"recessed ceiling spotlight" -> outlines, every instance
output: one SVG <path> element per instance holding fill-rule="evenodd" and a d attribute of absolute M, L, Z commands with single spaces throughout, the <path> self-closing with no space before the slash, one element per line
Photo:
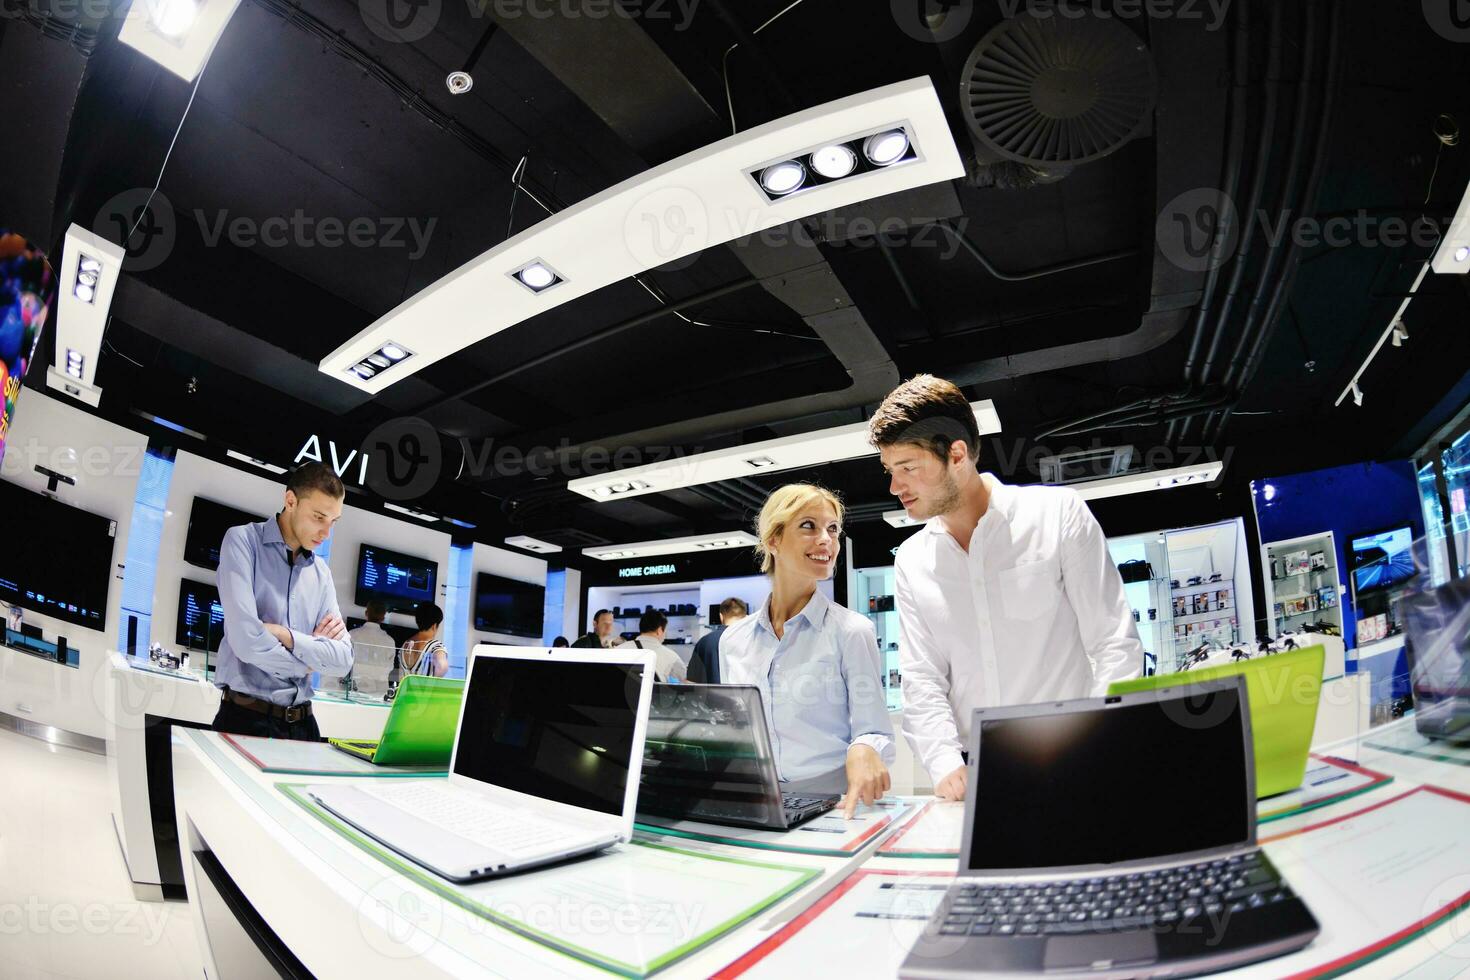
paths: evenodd
<path fill-rule="evenodd" d="M 536 260 L 512 273 L 512 277 L 533 292 L 540 293 L 562 282 L 563 278 L 542 261 Z"/>
<path fill-rule="evenodd" d="M 891 130 L 868 137 L 864 144 L 864 153 L 870 162 L 877 166 L 889 166 L 901 160 L 910 148 L 910 141 L 907 133 L 902 130 Z"/>
<path fill-rule="evenodd" d="M 839 179 L 847 176 L 853 172 L 857 165 L 856 154 L 845 145 L 835 144 L 818 149 L 811 155 L 811 167 L 821 176 L 830 179 Z"/>
<path fill-rule="evenodd" d="M 777 196 L 783 196 L 794 192 L 804 184 L 807 176 L 805 167 L 795 161 L 785 161 L 765 168 L 759 178 L 762 187 L 770 194 Z"/>
<path fill-rule="evenodd" d="M 768 468 L 777 465 L 775 460 L 769 457 L 763 456 L 744 460 L 748 465 L 756 469 Z"/>
<path fill-rule="evenodd" d="M 361 363 L 354 366 L 352 370 L 361 378 L 365 380 L 370 379 L 377 373 L 369 364 Z"/>
<path fill-rule="evenodd" d="M 98 279 L 98 273 L 91 271 L 79 271 L 77 278 L 78 282 L 89 287 L 96 287 Z"/>
<path fill-rule="evenodd" d="M 101 265 L 100 261 L 88 255 L 82 254 L 79 260 L 79 268 L 80 272 L 97 274 L 101 269 Z"/>
<path fill-rule="evenodd" d="M 380 354 L 373 354 L 366 358 L 367 363 L 378 369 L 383 369 L 389 367 L 391 362 L 388 358 Z"/>
<path fill-rule="evenodd" d="M 380 353 L 390 361 L 398 361 L 407 356 L 406 352 L 402 348 L 395 344 L 390 343 L 382 347 Z"/>
<path fill-rule="evenodd" d="M 453 71 L 446 77 L 446 85 L 451 95 L 462 95 L 467 93 L 473 88 L 473 79 L 466 71 Z"/>
<path fill-rule="evenodd" d="M 148 0 L 147 4 L 153 24 L 159 33 L 171 38 L 178 38 L 187 32 L 195 21 L 198 11 L 198 6 L 195 0 Z"/>
<path fill-rule="evenodd" d="M 74 294 L 77 299 L 87 303 L 93 303 L 94 291 L 93 287 L 79 281 L 74 288 Z"/>
<path fill-rule="evenodd" d="M 1470 259 L 1470 247 L 1462 246 L 1455 250 L 1454 257 L 1457 262 L 1464 262 L 1468 259 Z"/>

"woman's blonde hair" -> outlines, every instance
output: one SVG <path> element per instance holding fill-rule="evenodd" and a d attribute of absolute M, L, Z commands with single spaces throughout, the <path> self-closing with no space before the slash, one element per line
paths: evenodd
<path fill-rule="evenodd" d="M 841 499 L 834 493 L 824 488 L 809 484 L 790 484 L 777 489 L 770 494 L 764 504 L 757 520 L 756 533 L 760 541 L 758 547 L 762 573 L 768 574 L 774 569 L 774 561 L 770 550 L 789 522 L 808 506 L 822 501 L 833 507 L 839 525 L 843 519 L 844 509 Z"/>

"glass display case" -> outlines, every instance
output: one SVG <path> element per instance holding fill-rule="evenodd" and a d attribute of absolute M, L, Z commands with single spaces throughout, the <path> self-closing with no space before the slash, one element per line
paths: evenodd
<path fill-rule="evenodd" d="M 1167 541 L 1166 537 L 1161 531 L 1108 539 L 1108 546 L 1111 558 L 1118 567 L 1124 582 L 1124 588 L 1145 652 L 1145 675 L 1174 672 L 1175 664 L 1173 649 L 1173 624 Z"/>
<path fill-rule="evenodd" d="M 887 708 L 890 712 L 902 709 L 902 679 L 899 664 L 900 623 L 895 603 L 894 570 L 891 565 L 877 568 L 858 569 L 851 608 L 868 617 L 873 623 L 882 660 L 882 680 L 886 689 Z"/>
<path fill-rule="evenodd" d="M 1441 459 L 1449 506 L 1449 530 L 1454 542 L 1455 567 L 1453 577 L 1460 578 L 1470 575 L 1470 501 L 1466 501 L 1470 494 L 1470 432 L 1466 432 L 1441 454 Z"/>
<path fill-rule="evenodd" d="M 1431 584 L 1436 587 L 1445 584 L 1450 578 L 1449 560 L 1445 531 L 1444 510 L 1439 492 L 1435 467 L 1432 462 L 1417 470 L 1417 483 L 1426 531 L 1424 555 Z"/>
<path fill-rule="evenodd" d="M 1272 635 L 1299 630 L 1308 625 L 1322 623 L 1336 628 L 1338 635 L 1342 635 L 1343 625 L 1341 602 L 1342 588 L 1337 565 L 1335 539 L 1331 531 L 1268 543 L 1263 546 L 1264 563 L 1263 574 L 1267 591 L 1267 605 L 1271 612 Z"/>

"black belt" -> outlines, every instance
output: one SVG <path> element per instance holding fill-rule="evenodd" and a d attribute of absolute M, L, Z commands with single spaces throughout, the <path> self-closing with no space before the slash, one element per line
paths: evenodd
<path fill-rule="evenodd" d="M 311 716 L 313 707 L 310 702 L 288 707 L 279 705 L 245 694 L 224 688 L 223 696 L 232 703 L 252 711 L 284 720 L 288 724 L 295 724 Z"/>

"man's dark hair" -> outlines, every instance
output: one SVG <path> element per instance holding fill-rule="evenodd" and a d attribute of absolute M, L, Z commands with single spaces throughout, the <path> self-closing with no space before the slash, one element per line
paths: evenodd
<path fill-rule="evenodd" d="M 639 630 L 641 634 L 653 633 L 659 629 L 666 627 L 668 620 L 666 614 L 650 608 L 639 617 Z"/>
<path fill-rule="evenodd" d="M 365 619 L 370 622 L 378 623 L 382 623 L 386 617 L 387 611 L 386 604 L 381 600 L 375 599 L 369 601 L 365 606 Z"/>
<path fill-rule="evenodd" d="M 321 462 L 308 462 L 291 471 L 287 479 L 286 488 L 296 494 L 298 498 L 312 491 L 318 491 L 337 500 L 345 497 L 345 488 L 341 480 L 329 465 Z"/>
<path fill-rule="evenodd" d="M 736 597 L 732 597 L 724 600 L 719 607 L 719 612 L 722 617 L 727 617 L 731 615 L 736 615 L 745 616 L 749 614 L 749 610 L 748 605 L 741 599 Z"/>
<path fill-rule="evenodd" d="M 592 623 L 595 625 L 598 618 L 605 614 L 612 615 L 611 610 L 605 608 L 597 610 L 593 617 Z"/>
<path fill-rule="evenodd" d="M 442 609 L 433 603 L 422 603 L 416 607 L 414 615 L 416 624 L 420 631 L 428 630 L 442 623 L 444 616 Z"/>
<path fill-rule="evenodd" d="M 871 419 L 869 425 L 869 442 L 879 449 L 901 444 L 914 444 L 935 453 L 943 460 L 948 460 L 950 446 L 956 440 L 965 442 L 970 460 L 978 460 L 980 433 L 973 411 L 960 389 L 949 381 L 925 374 L 903 383 L 886 397 Z"/>

